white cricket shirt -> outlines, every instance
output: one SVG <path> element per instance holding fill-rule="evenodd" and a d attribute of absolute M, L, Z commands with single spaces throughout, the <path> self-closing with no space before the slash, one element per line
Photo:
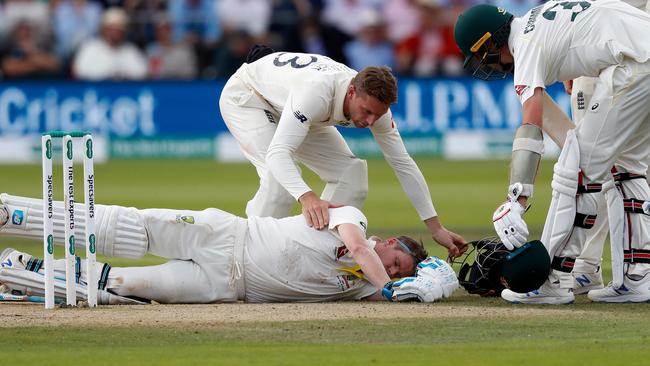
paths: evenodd
<path fill-rule="evenodd" d="M 353 123 L 344 116 L 343 107 L 345 95 L 350 82 L 357 72 L 322 55 L 280 52 L 268 55 L 250 64 L 243 64 L 234 75 L 257 93 L 281 116 L 277 128 L 266 155 L 266 162 L 275 179 L 296 199 L 311 189 L 302 178 L 293 161 L 293 154 L 300 146 L 309 132 L 316 133 L 320 129 L 332 126 L 354 127 Z M 386 159 L 396 173 L 401 184 L 421 219 L 426 219 L 436 216 L 427 184 L 421 172 L 406 150 L 389 110 L 370 128 Z"/>
<path fill-rule="evenodd" d="M 571 80 L 581 76 L 596 77 L 604 69 L 612 65 L 620 64 L 626 57 L 640 63 L 645 63 L 650 57 L 650 15 L 630 5 L 617 0 L 605 0 L 591 1 L 582 1 L 550 1 L 534 8 L 524 15 L 513 20 L 508 44 L 515 62 L 514 80 L 515 90 L 520 98 L 522 104 L 532 96 L 535 88 L 553 84 L 558 81 Z"/>
<path fill-rule="evenodd" d="M 339 237 L 336 227 L 341 224 L 348 223 L 356 225 L 365 233 L 368 219 L 357 209 L 351 206 L 329 209 L 330 217 L 329 229 L 320 231 L 308 227 L 302 215 L 279 219 L 267 217 L 248 217 L 249 235 L 244 248 L 244 266 L 246 289 L 246 302 L 282 302 L 295 301 L 306 302 L 348 300 L 357 300 L 371 295 L 377 291 L 370 282 L 354 274 L 356 264 L 351 255 Z M 368 241 L 369 246 L 374 247 L 374 241 Z"/>

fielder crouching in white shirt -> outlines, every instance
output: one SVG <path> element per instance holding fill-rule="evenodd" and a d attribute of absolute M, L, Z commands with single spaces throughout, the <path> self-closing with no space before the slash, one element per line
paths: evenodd
<path fill-rule="evenodd" d="M 100 304 L 129 303 L 135 301 L 169 303 L 205 303 L 242 301 L 253 302 L 316 302 L 365 299 L 416 300 L 430 302 L 449 296 L 459 285 L 452 269 L 438 258 L 428 257 L 421 243 L 404 236 L 381 240 L 377 238 L 366 239 L 367 219 L 358 209 L 348 206 L 329 209 L 330 219 L 328 229 L 318 231 L 308 226 L 302 215 L 279 219 L 256 217 L 245 219 L 214 208 L 198 211 L 162 209 L 140 209 L 117 206 L 96 205 L 97 239 L 96 243 L 97 253 L 112 257 L 139 258 L 148 253 L 170 259 L 166 264 L 143 267 L 111 267 L 103 262 L 96 265 Z M 15 293 L 43 295 L 42 261 L 30 255 L 7 248 L 0 256 L 0 284 Z M 42 200 L 2 194 L 0 235 L 7 235 L 37 238 L 42 237 Z M 63 243 L 64 208 L 60 202 L 54 204 L 55 243 Z M 86 293 L 86 264 L 80 263 L 78 276 L 77 297 L 83 301 Z M 84 221 L 78 221 L 75 229 L 79 248 L 84 247 Z M 64 262 L 55 260 L 56 277 L 63 278 Z M 57 296 L 65 296 L 60 282 L 55 289 Z M 80 217 L 84 215 L 84 208 L 77 204 Z M 396 283 L 391 279 L 409 277 Z M 420 275 L 415 276 L 416 264 Z"/>
<path fill-rule="evenodd" d="M 388 67 L 368 67 L 358 73 L 344 65 L 321 55 L 267 51 L 253 48 L 248 59 L 227 82 L 220 97 L 220 110 L 227 127 L 238 142 L 243 153 L 256 168 L 260 181 L 260 188 L 246 206 L 246 216 L 269 216 L 279 218 L 288 216 L 294 203 L 299 201 L 308 224 L 320 230 L 329 225 L 328 208 L 341 204 L 361 208 L 368 193 L 367 163 L 354 155 L 335 126 L 369 128 L 388 162 L 395 172 L 404 190 L 435 241 L 447 248 L 451 256 L 459 256 L 464 249 L 464 239 L 443 227 L 434 208 L 426 181 L 418 167 L 407 152 L 389 108 L 397 99 L 397 82 Z M 297 162 L 302 163 L 317 174 L 326 184 L 320 199 L 301 177 Z"/>

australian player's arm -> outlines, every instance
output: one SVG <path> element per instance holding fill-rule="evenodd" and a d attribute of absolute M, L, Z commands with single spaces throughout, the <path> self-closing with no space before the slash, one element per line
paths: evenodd
<path fill-rule="evenodd" d="M 544 151 L 543 136 L 543 109 L 545 94 L 545 82 L 546 58 L 543 46 L 529 39 L 519 41 L 516 46 L 518 51 L 514 56 L 515 67 L 514 84 L 515 91 L 522 105 L 522 119 L 521 126 L 517 129 L 513 143 L 510 176 L 510 186 L 508 191 L 514 195 L 522 205 L 526 204 L 527 198 L 533 196 L 533 186 L 535 181 L 540 160 Z"/>
<path fill-rule="evenodd" d="M 269 146 L 266 157 L 266 162 L 274 178 L 297 200 L 311 189 L 302 178 L 300 173 L 294 162 L 293 156 L 306 137 L 313 123 L 317 123 L 325 118 L 328 113 L 331 100 L 328 96 L 329 91 L 327 87 L 321 83 L 314 83 L 306 82 L 291 91 L 280 117 L 276 131 Z"/>
<path fill-rule="evenodd" d="M 370 128 L 385 158 L 394 171 L 398 178 L 403 189 L 422 220 L 427 220 L 437 216 L 435 209 L 432 202 L 429 189 L 425 179 L 419 168 L 407 151 L 391 115 L 390 110 L 383 116 Z"/>
<path fill-rule="evenodd" d="M 356 208 L 349 206 L 339 208 L 331 209 L 329 229 L 335 231 L 343 242 L 357 264 L 361 267 L 364 277 L 375 286 L 378 291 L 382 290 L 386 283 L 390 282 L 390 278 L 385 269 L 378 255 L 374 249 L 369 246 L 365 236 L 365 230 L 367 226 L 367 221 L 364 215 Z"/>

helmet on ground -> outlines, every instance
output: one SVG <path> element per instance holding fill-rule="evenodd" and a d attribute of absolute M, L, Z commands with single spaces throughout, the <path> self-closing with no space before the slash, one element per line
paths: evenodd
<path fill-rule="evenodd" d="M 455 40 L 459 48 L 465 56 L 464 67 L 470 69 L 474 76 L 485 80 L 504 79 L 510 70 L 497 70 L 487 65 L 500 63 L 500 53 L 498 49 L 502 46 L 507 44 L 510 31 L 510 25 L 514 16 L 503 8 L 485 4 L 473 6 L 459 15 L 454 31 Z"/>
<path fill-rule="evenodd" d="M 510 252 L 497 237 L 491 237 L 470 242 L 471 248 L 462 256 L 451 260 L 453 266 L 458 267 L 458 277 L 460 285 L 464 287 L 468 293 L 483 296 L 500 296 L 501 291 L 506 288 L 516 292 L 523 293 L 535 290 L 541 286 L 549 275 L 551 262 L 549 255 L 543 244 L 537 240 L 529 242 Z"/>

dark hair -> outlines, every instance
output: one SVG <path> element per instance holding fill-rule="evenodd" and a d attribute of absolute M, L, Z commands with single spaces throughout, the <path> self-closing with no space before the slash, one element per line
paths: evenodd
<path fill-rule="evenodd" d="M 424 260 L 429 256 L 422 242 L 407 236 L 398 236 L 397 239 L 399 243 L 403 244 L 408 247 L 408 251 L 403 248 L 399 245 L 399 249 L 408 254 L 412 257 L 414 261 L 414 265 L 413 274 L 415 273 L 415 267 L 419 263 Z"/>
<path fill-rule="evenodd" d="M 374 97 L 382 103 L 386 105 L 391 105 L 397 101 L 397 81 L 390 68 L 386 66 L 379 67 L 371 66 L 363 69 L 353 78 L 352 85 L 360 92 Z"/>

